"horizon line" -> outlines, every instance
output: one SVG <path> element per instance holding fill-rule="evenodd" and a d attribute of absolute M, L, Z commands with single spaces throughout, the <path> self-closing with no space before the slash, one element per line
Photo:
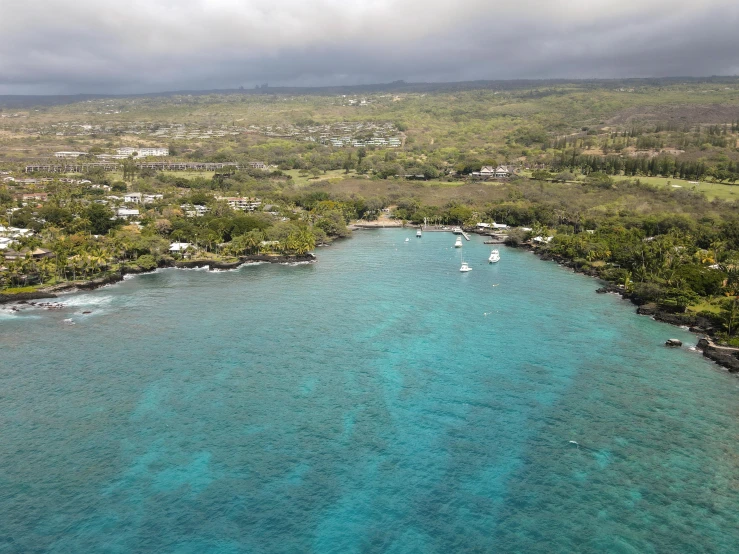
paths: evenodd
<path fill-rule="evenodd" d="M 99 93 L 89 92 L 81 92 L 61 94 L 0 94 L 0 98 L 6 99 L 21 98 L 60 98 L 93 97 L 99 98 L 108 97 L 116 98 L 156 96 L 184 94 L 231 93 L 278 93 L 282 91 L 322 91 L 342 89 L 387 88 L 437 87 L 487 85 L 496 84 L 520 84 L 551 83 L 556 84 L 579 83 L 601 83 L 631 81 L 641 82 L 656 81 L 685 81 L 698 82 L 719 79 L 739 79 L 739 75 L 711 75 L 709 76 L 665 76 L 655 77 L 569 78 L 565 77 L 539 78 L 487 79 L 456 81 L 431 81 L 409 82 L 402 80 L 386 82 L 346 85 L 335 84 L 306 86 L 294 85 L 285 85 L 271 86 L 265 84 L 247 88 L 243 86 L 231 88 L 163 90 L 143 92 L 125 93 L 103 92 Z"/>

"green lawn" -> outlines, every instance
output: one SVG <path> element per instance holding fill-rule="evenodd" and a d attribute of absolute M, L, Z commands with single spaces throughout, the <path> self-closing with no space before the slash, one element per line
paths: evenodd
<path fill-rule="evenodd" d="M 659 187 L 669 187 L 678 190 L 681 188 L 686 190 L 706 193 L 708 200 L 718 199 L 730 201 L 739 199 L 739 185 L 734 185 L 717 183 L 701 182 L 697 185 L 686 180 L 672 178 L 658 177 L 632 177 L 616 176 L 613 180 L 626 179 L 634 180 L 638 179 L 643 183 Z M 522 176 L 531 177 L 531 171 L 522 171 Z"/>
<path fill-rule="evenodd" d="M 684 180 L 671 178 L 655 177 L 638 177 L 640 181 L 656 186 L 676 188 L 680 187 L 687 190 L 692 190 L 705 193 L 709 200 L 716 198 L 723 200 L 735 200 L 739 199 L 739 185 L 722 184 L 718 183 L 701 182 L 697 185 Z"/>
<path fill-rule="evenodd" d="M 718 302 L 720 302 L 721 298 L 712 299 L 706 299 L 700 303 L 695 305 L 689 306 L 687 309 L 688 311 L 697 313 L 702 311 L 718 314 L 721 312 L 721 307 Z"/>
<path fill-rule="evenodd" d="M 18 294 L 35 292 L 38 287 L 36 286 L 27 286 L 25 287 L 11 287 L 1 290 L 0 293 L 5 294 Z"/>

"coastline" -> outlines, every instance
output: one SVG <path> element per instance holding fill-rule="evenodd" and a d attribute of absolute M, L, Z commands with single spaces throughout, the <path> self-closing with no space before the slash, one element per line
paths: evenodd
<path fill-rule="evenodd" d="M 220 262 L 206 259 L 182 261 L 167 261 L 152 269 L 145 269 L 138 267 L 123 267 L 120 272 L 113 273 L 87 281 L 69 281 L 42 288 L 36 291 L 13 294 L 0 294 L 0 305 L 18 303 L 23 303 L 33 300 L 54 299 L 59 298 L 59 294 L 75 292 L 81 290 L 92 290 L 122 281 L 126 275 L 135 275 L 151 273 L 158 269 L 169 268 L 184 269 L 207 268 L 211 271 L 224 270 L 233 270 L 250 263 L 275 263 L 279 264 L 302 263 L 312 263 L 316 262 L 316 256 L 311 253 L 300 255 L 256 255 L 240 256 L 237 262 Z"/>
<path fill-rule="evenodd" d="M 596 279 L 604 285 L 595 291 L 600 294 L 611 293 L 620 295 L 623 299 L 631 301 L 635 305 L 637 314 L 648 316 L 657 321 L 680 327 L 688 327 L 689 332 L 694 333 L 697 339 L 696 349 L 702 351 L 703 355 L 730 373 L 739 375 L 739 348 L 716 345 L 711 338 L 716 330 L 712 322 L 696 314 L 677 313 L 662 309 L 652 303 L 641 302 L 638 296 L 600 278 L 596 271 L 582 269 L 568 259 L 545 252 L 530 244 L 522 244 L 518 246 L 506 246 L 528 250 L 544 261 L 553 261 L 576 272 Z"/>
<path fill-rule="evenodd" d="M 672 312 L 659 308 L 656 304 L 640 302 L 640 298 L 618 286 L 603 280 L 594 270 L 584 270 L 576 265 L 572 260 L 546 252 L 529 243 L 524 243 L 517 246 L 505 245 L 509 247 L 527 250 L 536 255 L 541 261 L 552 261 L 575 272 L 597 279 L 603 286 L 597 289 L 596 293 L 615 293 L 635 304 L 637 314 L 648 316 L 657 321 L 684 328 L 695 334 L 697 339 L 696 349 L 702 351 L 704 356 L 729 372 L 739 375 L 739 348 L 716 345 L 712 339 L 716 330 L 712 322 L 698 315 Z M 194 269 L 207 267 L 210 271 L 225 270 L 234 270 L 248 263 L 314 263 L 317 257 L 311 253 L 302 255 L 258 255 L 240 256 L 236 262 L 220 262 L 206 259 L 182 261 L 167 260 L 156 268 L 124 267 L 120 272 L 87 281 L 66 282 L 40 289 L 36 291 L 13 294 L 0 294 L 0 305 L 18 303 L 26 303 L 33 300 L 57 299 L 59 294 L 69 293 L 81 290 L 92 290 L 122 281 L 126 275 L 134 275 L 150 273 L 163 268 Z M 369 225 L 355 225 L 354 229 L 376 229 L 401 226 Z M 475 229 L 468 232 L 484 237 L 489 234 Z"/>

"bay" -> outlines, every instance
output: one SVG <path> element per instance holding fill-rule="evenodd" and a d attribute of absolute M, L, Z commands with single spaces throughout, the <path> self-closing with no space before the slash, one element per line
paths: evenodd
<path fill-rule="evenodd" d="M 662 345 L 671 336 L 695 345 L 692 334 L 634 314 L 634 306 L 613 295 L 595 295 L 596 282 L 520 251 L 503 248 L 501 263 L 487 265 L 488 247 L 476 236 L 462 248 L 474 271 L 459 273 L 460 253 L 451 234 L 382 230 L 355 233 L 355 237 L 318 251 L 319 262 L 307 266 L 254 265 L 227 272 L 162 270 L 95 291 L 66 296 L 63 311 L 24 310 L 19 314 L 0 312 L 0 552 L 734 552 L 739 541 L 738 380 L 687 348 L 669 349 Z"/>

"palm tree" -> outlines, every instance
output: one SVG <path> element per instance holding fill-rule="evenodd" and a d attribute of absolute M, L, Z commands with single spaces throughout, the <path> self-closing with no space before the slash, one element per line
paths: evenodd
<path fill-rule="evenodd" d="M 710 245 L 710 247 L 713 251 L 713 258 L 715 262 L 719 262 L 720 256 L 723 252 L 726 245 L 725 241 L 715 240 Z"/>
<path fill-rule="evenodd" d="M 259 251 L 261 244 L 264 239 L 264 233 L 259 230 L 253 230 L 243 235 L 244 239 L 244 244 L 248 252 L 252 254 Z"/>
<path fill-rule="evenodd" d="M 314 249 L 316 244 L 316 239 L 314 233 L 307 228 L 303 227 L 298 231 L 296 239 L 298 243 L 298 247 L 297 252 L 302 255 Z"/>
<path fill-rule="evenodd" d="M 56 266 L 51 258 L 44 258 L 36 265 L 39 271 L 40 277 L 42 283 L 47 281 L 51 275 L 54 275 L 56 270 Z"/>

